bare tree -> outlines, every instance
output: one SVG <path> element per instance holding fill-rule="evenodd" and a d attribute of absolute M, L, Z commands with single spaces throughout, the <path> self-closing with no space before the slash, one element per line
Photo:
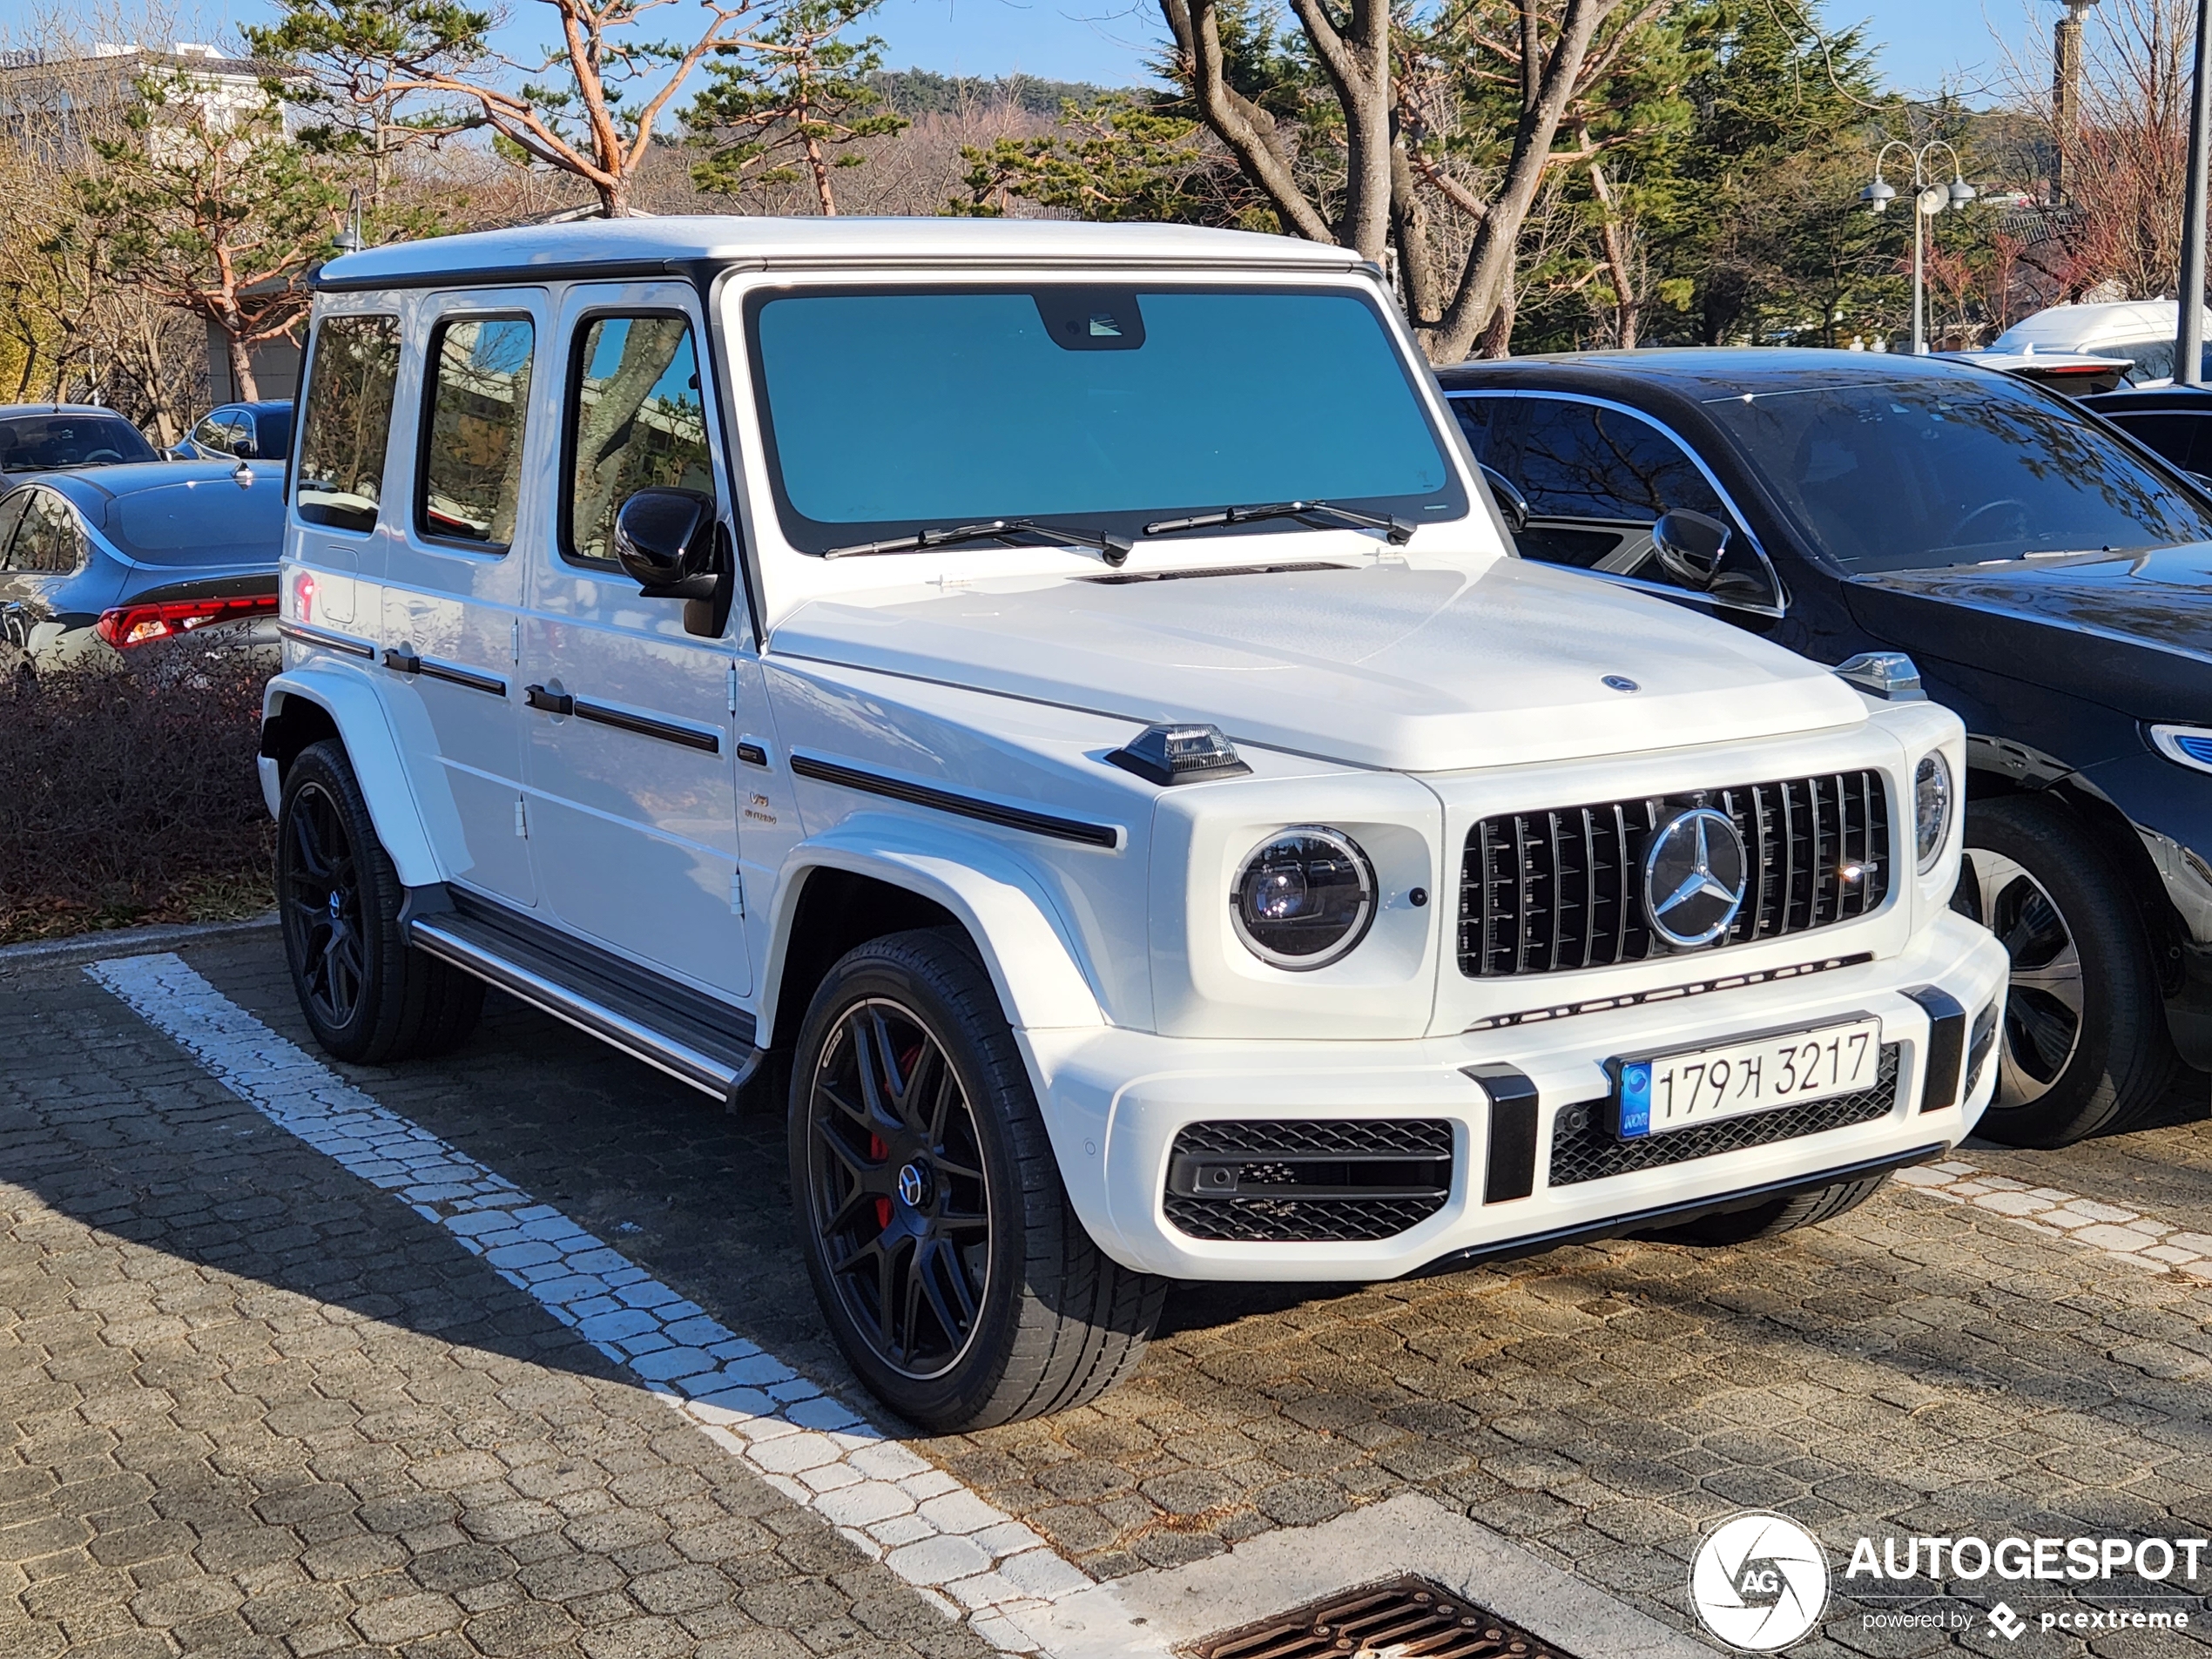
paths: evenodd
<path fill-rule="evenodd" d="M 1312 239 L 1338 242 L 1377 260 L 1393 250 L 1424 347 L 1434 361 L 1458 361 L 1480 341 L 1501 352 L 1510 325 L 1514 274 L 1525 224 L 1546 183 L 1561 169 L 1589 165 L 1605 144 L 1556 150 L 1561 127 L 1671 0 L 1494 0 L 1457 10 L 1418 30 L 1394 19 L 1388 0 L 1346 0 L 1349 11 L 1332 12 L 1325 0 L 1291 0 L 1291 5 L 1338 109 L 1345 154 L 1339 202 L 1333 214 L 1301 168 L 1290 135 L 1264 106 L 1236 88 L 1224 41 L 1223 0 L 1159 0 L 1175 44 L 1175 67 L 1204 119 L 1272 203 L 1285 227 Z M 1514 108 L 1510 142 L 1494 179 L 1471 179 L 1433 138 L 1432 112 L 1393 87 L 1394 71 L 1415 85 L 1436 74 L 1438 57 L 1451 59 L 1452 72 L 1487 75 L 1510 88 Z M 1440 268 L 1428 232 L 1433 202 L 1448 206 L 1473 231 L 1453 269 Z"/>

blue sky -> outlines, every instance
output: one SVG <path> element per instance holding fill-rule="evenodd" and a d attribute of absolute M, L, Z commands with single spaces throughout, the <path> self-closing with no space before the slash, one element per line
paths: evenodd
<path fill-rule="evenodd" d="M 873 27 L 888 43 L 888 64 L 988 77 L 1017 71 L 1043 78 L 1126 84 L 1143 78 L 1143 63 L 1162 35 L 1156 0 L 884 0 Z M 1969 89 L 1993 84 L 2001 77 L 2002 57 L 1993 24 L 2019 46 L 2026 36 L 2045 37 L 2057 9 L 2051 0 L 1992 0 L 1986 11 L 1980 0 L 1831 0 L 1826 10 L 1831 27 L 1864 18 L 1869 39 L 1882 45 L 1881 67 L 1889 84 L 1911 91 L 1930 91 L 1947 80 Z M 259 21 L 270 9 L 264 0 L 190 0 L 178 10 L 187 37 L 221 40 L 237 21 Z M 550 9 L 529 0 L 510 0 L 509 37 L 516 51 L 551 36 Z M 0 32 L 20 39 L 30 33 L 33 18 L 51 10 L 38 0 L 0 0 Z M 680 5 L 661 13 L 672 36 Z"/>

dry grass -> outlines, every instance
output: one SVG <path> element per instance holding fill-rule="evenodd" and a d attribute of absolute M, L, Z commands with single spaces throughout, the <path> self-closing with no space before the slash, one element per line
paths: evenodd
<path fill-rule="evenodd" d="M 147 922 L 239 919 L 269 908 L 273 830 L 260 797 L 255 765 L 261 686 L 269 671 L 236 655 L 212 655 L 184 645 L 134 649 L 123 669 L 0 676 L 0 945 Z"/>

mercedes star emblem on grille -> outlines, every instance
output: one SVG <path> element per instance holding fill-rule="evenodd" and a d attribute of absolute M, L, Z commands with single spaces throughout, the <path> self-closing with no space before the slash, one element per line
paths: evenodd
<path fill-rule="evenodd" d="M 1709 944 L 1722 934 L 1736 917 L 1746 893 L 1747 860 L 1742 839 L 1732 819 L 1719 811 L 1702 806 L 1682 812 L 1656 828 L 1644 861 L 1644 900 L 1652 928 L 1669 942 L 1683 948 Z"/>

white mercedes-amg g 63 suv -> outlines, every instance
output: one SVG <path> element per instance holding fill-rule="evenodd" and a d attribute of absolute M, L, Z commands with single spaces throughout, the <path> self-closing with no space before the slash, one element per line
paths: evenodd
<path fill-rule="evenodd" d="M 333 1055 L 374 1064 L 458 1042 L 493 984 L 712 1096 L 787 1111 L 791 1206 L 826 1320 L 865 1383 L 907 1419 L 939 1431 L 1005 1421 L 1090 1399 L 1132 1366 L 1172 1279 L 1379 1280 L 1615 1233 L 1729 1242 L 1831 1216 L 1966 1136 L 1989 1096 L 2005 952 L 1946 905 L 1956 876 L 1962 729 L 1890 658 L 1832 672 L 1710 618 L 1520 560 L 1379 273 L 1334 246 L 1190 228 L 984 221 L 662 218 L 448 237 L 347 255 L 320 273 L 280 582 L 286 668 L 268 686 L 262 749 L 287 948 L 306 1019 Z M 1743 529 L 1690 515 L 1661 536 L 1721 597 L 1730 561 L 1760 556 Z"/>

